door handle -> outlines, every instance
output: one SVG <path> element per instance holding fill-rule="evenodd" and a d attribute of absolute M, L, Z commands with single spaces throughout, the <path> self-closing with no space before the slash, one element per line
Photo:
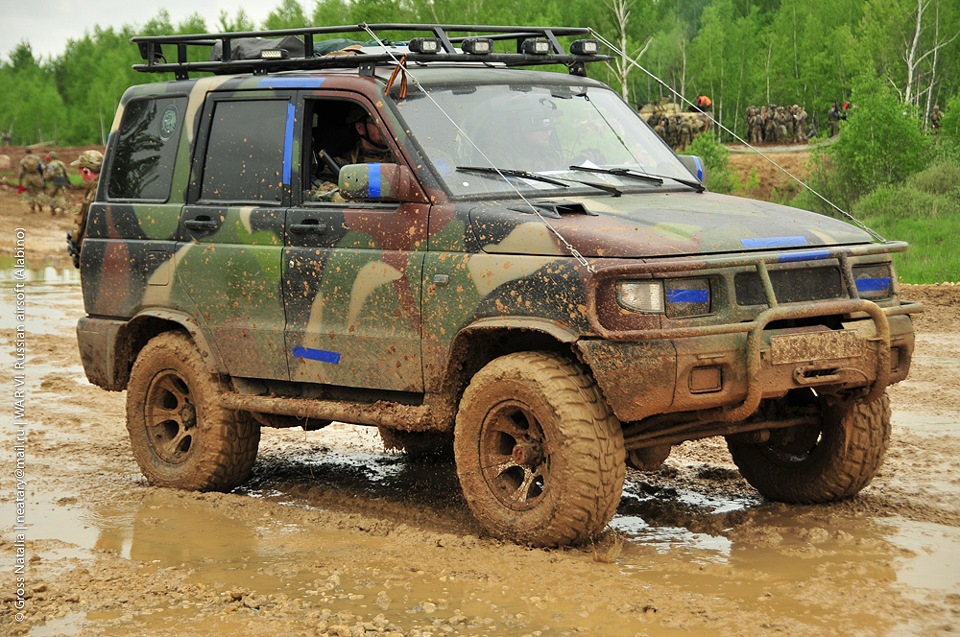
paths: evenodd
<path fill-rule="evenodd" d="M 295 234 L 321 234 L 327 231 L 327 225 L 316 220 L 308 219 L 304 223 L 296 224 L 292 224 L 290 227 L 290 231 Z"/>
<path fill-rule="evenodd" d="M 185 220 L 184 225 L 188 230 L 202 231 L 210 231 L 218 229 L 218 222 L 205 216 L 202 216 L 195 219 Z"/>

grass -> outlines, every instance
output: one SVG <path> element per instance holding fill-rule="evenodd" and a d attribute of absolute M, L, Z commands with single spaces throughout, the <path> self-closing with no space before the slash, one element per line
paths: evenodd
<path fill-rule="evenodd" d="M 960 215 L 951 217 L 901 218 L 887 216 L 875 217 L 857 215 L 864 223 L 888 239 L 905 241 L 911 245 L 907 253 L 894 254 L 893 258 L 896 271 L 900 280 L 907 283 L 926 284 L 960 281 L 960 253 L 957 249 L 957 237 L 960 237 Z"/>
<path fill-rule="evenodd" d="M 902 184 L 880 188 L 860 199 L 851 212 L 860 220 L 886 238 L 905 241 L 911 244 L 910 251 L 893 256 L 899 279 L 908 283 L 936 283 L 960 281 L 960 252 L 957 248 L 960 231 L 960 166 L 949 163 L 936 164 L 913 176 Z"/>

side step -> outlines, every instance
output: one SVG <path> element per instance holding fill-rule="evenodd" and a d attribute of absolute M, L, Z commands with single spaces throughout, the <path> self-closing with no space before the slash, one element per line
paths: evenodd
<path fill-rule="evenodd" d="M 228 392 L 220 396 L 220 405 L 227 409 L 322 420 L 329 420 L 362 425 L 378 425 L 407 430 L 421 430 L 434 428 L 434 412 L 430 405 L 408 405 L 387 401 L 378 401 L 371 403 L 347 401 L 250 395 Z"/>

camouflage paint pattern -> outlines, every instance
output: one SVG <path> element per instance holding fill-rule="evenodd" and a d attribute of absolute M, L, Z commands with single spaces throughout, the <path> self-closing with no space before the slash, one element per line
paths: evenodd
<path fill-rule="evenodd" d="M 493 357 L 507 333 L 570 352 L 590 367 L 617 416 L 629 422 L 660 413 L 737 406 L 753 383 L 764 382 L 763 396 L 779 395 L 796 386 L 791 371 L 763 369 L 764 379 L 750 378 L 744 356 L 748 334 L 737 326 L 755 320 L 768 307 L 736 305 L 736 274 L 756 272 L 764 284 L 767 270 L 795 270 L 814 265 L 833 267 L 849 280 L 849 268 L 860 263 L 890 264 L 889 252 L 906 246 L 873 244 L 869 234 L 837 220 L 768 203 L 690 191 L 532 198 L 533 204 L 559 213 L 537 217 L 518 198 L 450 200 L 416 140 L 405 131 L 383 77 L 334 70 L 274 77 L 217 77 L 134 87 L 125 94 L 115 120 L 97 202 L 92 207 L 81 264 L 86 312 L 123 340 L 98 353 L 83 331 L 80 345 L 91 381 L 116 390 L 150 331 L 179 324 L 193 334 L 212 370 L 230 377 L 276 381 L 292 395 L 321 396 L 330 386 L 403 393 L 408 401 L 455 403 L 465 380 L 456 376 L 478 365 L 460 356 Z M 261 206 L 197 203 L 204 154 L 193 148 L 206 132 L 209 96 L 286 100 L 290 107 L 280 203 Z M 301 167 L 306 125 L 305 104 L 314 99 L 354 100 L 372 111 L 415 183 L 399 191 L 388 188 L 371 201 L 305 202 L 301 194 L 310 184 Z M 131 100 L 164 95 L 186 95 L 169 200 L 162 202 L 109 201 L 106 188 L 125 108 Z M 665 275 L 713 278 L 717 309 L 706 316 L 683 319 L 624 311 L 615 298 L 615 281 L 602 273 L 622 267 L 631 281 Z M 897 347 L 900 362 L 890 382 L 905 378 L 914 342 L 909 305 L 901 306 L 894 279 L 889 297 L 877 300 L 891 317 L 889 342 L 870 341 L 868 353 L 847 365 L 857 370 L 828 385 L 833 388 L 870 384 L 876 376 L 880 348 Z M 691 373 L 709 363 L 722 370 L 723 388 L 691 386 Z M 438 410 L 430 427 L 450 428 L 453 409 Z M 723 265 L 726 256 L 752 254 L 764 261 Z M 370 177 L 350 168 L 355 188 L 370 190 Z M 557 232 L 589 261 L 590 269 L 572 256 Z M 670 261 L 668 272 L 628 269 Z M 92 357 L 115 357 L 115 378 L 102 378 L 112 366 Z M 651 337 L 630 340 L 615 335 L 647 330 Z M 850 320 L 851 329 L 869 329 L 866 319 Z M 856 295 L 856 287 L 844 286 L 843 299 Z M 674 336 L 657 330 L 686 329 Z"/>

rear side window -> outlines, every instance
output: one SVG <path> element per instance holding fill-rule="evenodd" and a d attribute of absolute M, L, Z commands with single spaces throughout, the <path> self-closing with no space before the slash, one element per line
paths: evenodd
<path fill-rule="evenodd" d="M 110 199 L 122 199 L 152 201 L 165 201 L 169 198 L 173 172 L 187 98 L 183 97 L 165 97 L 161 98 L 136 100 L 126 103 L 118 134 L 118 140 L 110 160 L 111 164 L 107 194 Z"/>
<path fill-rule="evenodd" d="M 280 203 L 283 190 L 284 154 L 288 111 L 288 102 L 279 100 L 245 100 L 216 102 L 205 156 L 200 199 L 207 201 Z"/>

